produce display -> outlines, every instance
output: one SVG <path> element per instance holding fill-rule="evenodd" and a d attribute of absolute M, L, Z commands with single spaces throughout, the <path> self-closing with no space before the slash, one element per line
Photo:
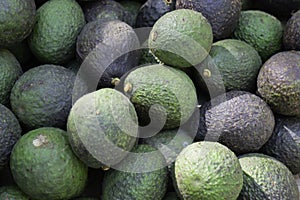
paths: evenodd
<path fill-rule="evenodd" d="M 300 200 L 300 0 L 63 0 L 0 0 L 0 200 Z"/>

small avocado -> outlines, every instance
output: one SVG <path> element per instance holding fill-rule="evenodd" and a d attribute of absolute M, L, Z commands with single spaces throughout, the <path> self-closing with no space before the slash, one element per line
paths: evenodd
<path fill-rule="evenodd" d="M 285 50 L 296 50 L 300 51 L 300 10 L 297 11 L 297 12 L 292 15 L 292 16 L 288 21 L 286 25 L 283 37 L 283 43 Z"/>
<path fill-rule="evenodd" d="M 281 52 L 274 55 L 268 60 L 264 64 L 260 70 L 257 80 L 257 93 L 269 104 L 271 108 L 275 113 L 283 115 L 290 116 L 300 115 L 300 51 L 286 51 L 285 52 Z"/>
<path fill-rule="evenodd" d="M 293 176 L 293 175 L 286 166 L 274 158 L 263 154 L 253 153 L 249 154 L 246 154 L 238 158 L 243 171 L 243 187 L 241 192 L 237 200 L 264 200 L 268 199 L 273 200 L 299 200 L 299 193 L 296 181 Z"/>
<path fill-rule="evenodd" d="M 0 189 L 0 199 L 3 200 L 30 200 L 29 196 L 24 193 L 16 186 L 14 185 L 10 185 L 12 186 L 1 186 Z"/>

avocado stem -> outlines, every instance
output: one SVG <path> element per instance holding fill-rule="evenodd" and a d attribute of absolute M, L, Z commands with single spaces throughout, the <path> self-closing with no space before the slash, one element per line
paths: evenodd
<path fill-rule="evenodd" d="M 120 83 L 120 79 L 118 78 L 113 78 L 111 82 L 112 85 L 116 86 Z"/>
<path fill-rule="evenodd" d="M 130 83 L 126 83 L 124 89 L 124 91 L 125 93 L 133 91 L 132 90 L 132 84 Z"/>

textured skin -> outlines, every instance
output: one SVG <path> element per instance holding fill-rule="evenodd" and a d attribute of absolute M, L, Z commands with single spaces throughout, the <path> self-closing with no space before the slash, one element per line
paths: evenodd
<path fill-rule="evenodd" d="M 243 171 L 243 175 L 244 179 L 243 188 L 237 200 L 299 200 L 299 193 L 298 189 L 297 184 L 292 174 L 285 165 L 273 158 L 262 154 L 246 154 L 239 158 L 240 163 Z"/>
<path fill-rule="evenodd" d="M 140 27 L 153 27 L 154 23 L 162 16 L 168 12 L 173 11 L 175 8 L 175 0 L 148 0 L 147 2 L 142 5 L 137 16 L 136 24 L 135 24 L 137 28 Z"/>
<path fill-rule="evenodd" d="M 182 198 L 182 199 L 195 200 L 232 200 L 237 198 L 242 188 L 243 180 L 243 173 L 241 167 L 235 154 L 226 147 L 218 143 L 210 142 L 197 142 L 199 143 L 194 143 L 186 147 L 179 155 L 175 163 L 175 174 L 176 184 Z"/>
<path fill-rule="evenodd" d="M 132 90 L 124 93 L 126 94 L 134 105 L 139 117 L 139 121 L 144 125 L 150 123 L 149 113 L 153 115 L 158 122 L 163 122 L 164 116 L 164 110 L 167 115 L 165 124 L 163 124 L 163 129 L 170 129 L 178 127 L 189 119 L 193 112 L 197 103 L 197 97 L 195 87 L 189 77 L 182 71 L 163 65 L 157 64 L 148 66 L 140 67 L 129 73 L 124 82 L 124 85 L 128 84 L 132 84 Z M 154 105 L 161 105 L 155 107 Z"/>
<path fill-rule="evenodd" d="M 13 87 L 18 78 L 20 77 L 22 73 L 22 69 L 19 62 L 11 52 L 5 49 L 0 49 L 0 99 L 0 103 L 6 105 L 6 106 L 10 105 L 9 98 L 10 100 L 10 94 Z"/>
<path fill-rule="evenodd" d="M 33 200 L 66 200 L 79 195 L 84 188 L 87 180 L 88 170 L 87 166 L 82 163 L 74 154 L 68 142 L 66 132 L 57 128 L 46 127 L 33 130 L 22 136 L 21 138 L 14 147 L 11 156 L 10 165 L 14 180 L 21 189 L 24 192 L 30 196 Z M 38 145 L 34 142 L 40 137 L 44 137 L 44 140 Z"/>
<path fill-rule="evenodd" d="M 164 15 L 154 24 L 153 28 L 150 33 L 149 40 L 149 47 L 153 53 L 157 56 L 159 60 L 168 65 L 176 67 L 189 67 L 198 64 L 204 60 L 211 48 L 213 40 L 212 28 L 205 17 L 203 17 L 201 13 L 187 9 L 180 9 L 169 12 Z"/>
<path fill-rule="evenodd" d="M 286 26 L 283 38 L 283 43 L 285 50 L 300 50 L 300 10 L 293 14 L 293 15 L 288 21 Z"/>
<path fill-rule="evenodd" d="M 97 20 L 89 23 L 84 27 L 77 40 L 77 53 L 82 60 L 84 60 L 82 66 L 85 70 L 84 75 L 90 76 L 89 80 L 99 80 L 98 85 L 100 88 L 109 87 L 114 87 L 111 81 L 115 78 L 120 78 L 127 72 L 138 65 L 140 54 L 136 51 L 132 51 L 139 48 L 139 40 L 133 29 L 127 24 L 118 20 L 109 21 L 105 22 Z"/>
<path fill-rule="evenodd" d="M 17 42 L 21 42 L 23 40 L 29 35 L 34 25 L 36 12 L 35 0 L 1 0 L 0 5 L 0 46 L 5 45 L 12 44 Z"/>
<path fill-rule="evenodd" d="M 234 30 L 238 22 L 240 15 L 242 7 L 241 0 L 213 0 L 215 1 L 207 0 L 196 0 L 192 1 L 188 0 L 176 0 L 176 9 L 189 9 L 201 12 L 211 25 L 212 26 L 213 34 L 215 40 L 219 40 L 224 38 L 228 38 Z"/>
<path fill-rule="evenodd" d="M 76 48 L 75 46 L 77 37 L 85 23 L 83 11 L 76 1 L 72 0 L 51 0 L 42 5 L 37 11 L 37 20 L 28 41 L 29 42 L 29 46 L 33 53 L 40 61 L 44 63 L 57 64 L 62 64 L 67 62 L 74 57 Z"/>
<path fill-rule="evenodd" d="M 18 187 L 14 186 L 4 186 L 0 187 L 0 199 L 3 200 L 30 200 L 29 196 L 28 196 L 19 189 Z"/>
<path fill-rule="evenodd" d="M 18 118 L 27 128 L 32 129 L 40 127 L 52 126 L 56 127 L 65 128 L 67 117 L 71 108 L 72 102 L 72 93 L 75 76 L 73 72 L 61 66 L 53 65 L 42 65 L 31 69 L 23 74 L 17 81 L 12 90 L 11 95 L 11 103 L 12 109 Z"/>
<path fill-rule="evenodd" d="M 287 51 L 285 52 L 278 53 L 270 58 L 267 62 L 265 62 L 260 71 L 258 76 L 257 81 L 258 94 L 269 104 L 273 111 L 279 114 L 285 115 L 289 116 L 300 115 L 300 52 L 294 51 Z"/>
<path fill-rule="evenodd" d="M 234 37 L 244 41 L 255 48 L 260 55 L 263 61 L 265 61 L 271 56 L 280 50 L 282 45 L 282 41 L 283 29 L 281 23 L 278 19 L 271 15 L 267 13 L 261 11 L 253 10 L 249 10 L 247 11 L 242 11 L 238 24 L 234 32 Z"/>
<path fill-rule="evenodd" d="M 133 147 L 136 141 L 137 133 L 137 116 L 133 106 L 130 102 L 124 95 L 117 91 L 109 88 L 105 88 L 88 94 L 80 98 L 72 107 L 68 120 L 67 129 L 70 143 L 76 155 L 85 163 L 90 167 L 95 168 L 114 165 L 121 161 Z"/>
<path fill-rule="evenodd" d="M 240 91 L 233 91 L 226 93 L 226 97 L 219 96 L 204 104 L 200 109 L 200 122 L 196 140 L 203 140 L 218 141 L 226 146 L 236 153 L 239 154 L 256 151 L 260 149 L 268 140 L 271 136 L 274 129 L 275 123 L 274 115 L 268 105 L 261 99 L 257 96 L 248 92 Z M 212 106 L 212 102 L 220 102 L 216 105 Z"/>
<path fill-rule="evenodd" d="M 205 62 L 201 63 L 199 67 L 197 67 L 200 72 L 202 72 L 202 78 L 205 82 L 204 89 L 208 90 L 207 87 L 211 89 L 220 90 L 224 87 L 227 91 L 232 90 L 255 91 L 256 87 L 256 79 L 260 69 L 262 62 L 260 57 L 256 50 L 251 46 L 244 42 L 239 40 L 229 39 L 224 39 L 226 40 L 219 41 L 213 44 L 210 53 L 210 55 Z M 212 76 L 208 77 L 204 77 L 203 73 L 206 69 L 210 70 Z"/>
<path fill-rule="evenodd" d="M 4 105 L 0 104 L 0 155 L 0 168 L 7 164 L 9 157 L 13 147 L 17 141 L 21 136 L 22 131 L 18 121 L 14 114 L 7 108 Z"/>
<path fill-rule="evenodd" d="M 141 200 L 139 199 L 148 200 L 162 200 L 166 192 L 167 186 L 167 169 L 164 167 L 154 171 L 137 173 L 133 172 L 119 171 L 112 169 L 105 173 L 102 186 L 102 191 L 103 193 L 101 199 L 104 200 Z M 142 168 L 146 168 L 151 165 L 160 165 L 164 163 L 164 157 L 160 154 L 155 154 L 155 156 L 138 157 L 143 160 L 136 160 L 134 156 L 130 155 L 120 164 L 126 169 L 132 170 L 137 169 L 138 172 Z M 156 149 L 148 145 L 139 145 L 134 148 L 132 152 L 137 153 L 144 153 L 154 151 L 156 151 Z"/>
<path fill-rule="evenodd" d="M 280 161 L 288 167 L 293 174 L 297 174 L 300 173 L 300 119 L 295 117 L 288 118 L 279 116 L 276 119 L 276 125 L 273 133 L 269 141 L 265 144 L 261 150 L 264 153 L 275 158 Z M 293 134 L 290 133 L 291 130 Z"/>

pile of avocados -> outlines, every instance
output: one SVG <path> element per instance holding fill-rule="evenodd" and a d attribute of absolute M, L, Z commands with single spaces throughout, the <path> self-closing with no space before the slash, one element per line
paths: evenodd
<path fill-rule="evenodd" d="M 0 0 L 0 200 L 300 200 L 300 0 L 86 0 Z"/>

